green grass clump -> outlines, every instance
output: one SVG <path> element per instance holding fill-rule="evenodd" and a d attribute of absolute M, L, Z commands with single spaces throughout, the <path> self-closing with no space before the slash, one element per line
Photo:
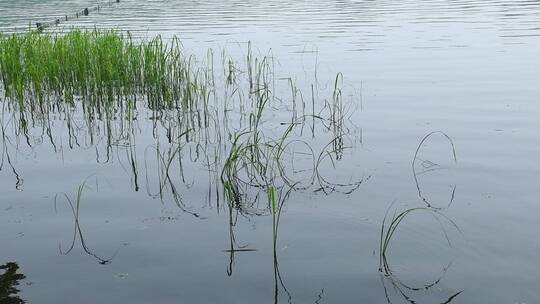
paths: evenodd
<path fill-rule="evenodd" d="M 149 108 L 155 109 L 191 106 L 199 98 L 202 84 L 198 81 L 197 72 L 193 70 L 191 60 L 184 58 L 179 40 L 175 38 L 171 43 L 164 44 L 160 37 L 147 41 L 133 41 L 131 36 L 112 31 L 86 31 L 74 30 L 64 34 L 42 34 L 34 32 L 0 37 L 0 72 L 5 97 L 17 102 L 22 109 L 38 108 L 51 102 L 73 102 L 75 98 L 81 98 L 91 105 L 106 109 L 125 98 L 146 98 Z"/>

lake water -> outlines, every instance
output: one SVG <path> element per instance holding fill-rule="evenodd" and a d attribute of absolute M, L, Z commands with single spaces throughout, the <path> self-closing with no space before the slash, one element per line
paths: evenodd
<path fill-rule="evenodd" d="M 273 218 L 264 193 L 246 209 L 230 208 L 216 197 L 222 186 L 214 174 L 222 169 L 196 139 L 179 150 L 185 163 L 171 170 L 182 205 L 169 194 L 159 197 L 163 154 L 168 152 L 165 131 L 156 131 L 155 121 L 167 125 L 167 118 L 155 118 L 150 110 L 141 108 L 132 140 L 111 145 L 103 135 L 110 129 L 122 136 L 122 118 L 98 125 L 97 140 L 91 141 L 91 129 L 77 110 L 73 112 L 75 136 L 65 126 L 66 117 L 59 114 L 52 118 L 53 141 L 40 126 L 35 126 L 27 140 L 8 119 L 11 110 L 3 105 L 4 136 L 0 180 L 0 260 L 2 280 L 11 278 L 9 268 L 21 274 L 17 297 L 29 303 L 396 303 L 535 303 L 539 302 L 540 198 L 540 1 L 281 1 L 158 1 L 124 0 L 48 31 L 64 31 L 70 28 L 111 28 L 132 33 L 136 38 L 179 36 L 187 53 L 206 60 L 210 47 L 218 64 L 224 57 L 244 61 L 249 45 L 259 57 L 270 53 L 275 60 L 275 80 L 280 94 L 290 99 L 287 77 L 294 79 L 306 100 L 311 100 L 311 84 L 317 84 L 317 107 L 323 106 L 324 96 L 331 96 L 337 72 L 343 75 L 343 99 L 348 103 L 346 149 L 341 157 L 323 163 L 321 173 L 336 184 L 293 191 L 284 202 L 279 222 L 279 237 L 273 238 Z M 54 20 L 96 4 L 92 1 L 0 1 L 0 31 L 21 31 L 38 22 Z M 394 234 L 386 256 L 392 275 L 379 271 L 381 227 L 389 206 L 387 221 L 407 208 L 423 207 L 406 215 Z M 280 128 L 293 109 L 276 105 L 266 124 L 267 135 Z M 301 177 L 305 148 L 298 140 L 293 157 L 284 161 L 286 169 Z M 335 134 L 322 132 L 315 137 L 301 134 L 314 150 L 323 151 Z M 63 193 L 74 202 L 78 187 L 84 183 L 77 224 Z M 242 114 L 232 114 L 234 127 L 242 128 Z M 221 153 L 227 155 L 232 139 L 225 138 Z M 138 181 L 129 168 L 136 162 Z M 73 250 L 66 253 L 75 237 Z"/>

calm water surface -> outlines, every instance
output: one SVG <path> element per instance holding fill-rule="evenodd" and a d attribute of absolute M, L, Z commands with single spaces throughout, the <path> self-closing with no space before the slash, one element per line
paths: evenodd
<path fill-rule="evenodd" d="M 276 59 L 276 79 L 286 88 L 284 77 L 293 77 L 305 93 L 316 82 L 322 94 L 331 90 L 336 73 L 344 74 L 345 99 L 353 101 L 356 111 L 350 115 L 351 145 L 341 160 L 324 168 L 328 178 L 345 183 L 365 178 L 354 192 L 294 191 L 284 204 L 276 246 L 272 240 L 272 216 L 267 211 L 239 213 L 217 203 L 209 184 L 219 189 L 218 181 L 209 181 L 208 166 L 198 160 L 196 144 L 184 148 L 184 181 L 178 188 L 187 210 L 182 210 L 169 195 L 161 199 L 155 195 L 159 162 L 151 156 L 158 141 L 153 133 L 154 116 L 141 108 L 133 150 L 119 144 L 107 154 L 105 139 L 90 144 L 80 116 L 82 143 L 72 145 L 61 115 L 53 123 L 57 148 L 35 128 L 30 146 L 10 128 L 5 128 L 9 143 L 3 145 L 3 165 L 0 177 L 0 259 L 2 279 L 20 281 L 18 297 L 29 303 L 290 303 L 524 303 L 539 303 L 540 233 L 539 177 L 540 173 L 540 1 L 264 1 L 155 1 L 126 0 L 86 17 L 67 22 L 52 31 L 73 27 L 110 28 L 132 32 L 135 37 L 181 37 L 186 53 L 205 59 L 211 47 L 218 63 L 222 52 L 239 61 L 246 56 L 248 40 L 257 54 L 272 54 Z M 0 0 L 0 31 L 19 31 L 37 22 L 51 20 L 96 4 L 91 1 L 22 1 Z M 444 217 L 433 217 L 430 212 L 411 213 L 402 223 L 394 236 L 388 257 L 394 274 L 386 277 L 379 272 L 380 229 L 386 210 L 394 200 L 393 209 L 403 210 L 432 203 Z M 73 240 L 74 216 L 62 196 L 55 205 L 55 196 L 62 192 L 73 198 L 83 181 L 87 181 L 78 215 L 84 246 L 78 234 L 72 251 L 63 255 Z M 420 149 L 413 174 L 411 163 L 421 139 L 432 131 L 443 131 L 454 141 L 457 163 L 452 159 L 452 147 L 444 136 L 436 132 Z M 137 155 L 140 187 L 136 187 L 130 171 L 130 150 Z M 278 109 L 272 121 L 278 125 L 291 109 Z M 324 133 L 312 143 L 320 149 L 331 137 Z M 6 163 L 7 152 L 22 182 Z M 266 199 L 253 208 L 265 209 Z M 112 122 L 115 131 L 122 123 Z"/>

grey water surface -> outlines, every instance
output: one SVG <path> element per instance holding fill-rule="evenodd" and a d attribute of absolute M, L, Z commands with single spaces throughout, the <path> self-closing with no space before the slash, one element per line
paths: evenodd
<path fill-rule="evenodd" d="M 47 31 L 60 32 L 73 28 L 113 28 L 143 39 L 160 35 L 166 40 L 178 35 L 186 52 L 203 61 L 212 49 L 217 65 L 225 55 L 240 62 L 246 55 L 249 43 L 258 55 L 271 54 L 275 61 L 277 87 L 287 87 L 287 77 L 293 78 L 309 101 L 311 84 L 316 83 L 321 96 L 331 91 L 337 72 L 343 75 L 345 98 L 355 106 L 346 119 L 352 134 L 343 158 L 321 168 L 326 177 L 342 184 L 363 180 L 358 188 L 341 191 L 295 190 L 284 203 L 279 223 L 279 238 L 273 243 L 272 216 L 267 209 L 265 195 L 254 212 L 236 212 L 215 199 L 220 181 L 209 179 L 210 163 L 196 144 L 183 149 L 182 182 L 178 189 L 184 205 L 180 207 L 171 196 L 159 197 L 157 145 L 166 145 L 163 133 L 156 138 L 153 114 L 141 110 L 133 150 L 119 142 L 108 150 L 105 138 L 91 143 L 82 118 L 74 114 L 83 135 L 77 144 L 73 144 L 60 115 L 53 123 L 56 147 L 36 127 L 30 142 L 10 128 L 5 128 L 0 176 L 0 266 L 0 284 L 13 284 L 18 291 L 0 295 L 0 303 L 170 303 L 540 303 L 540 238 L 540 1 L 357 0 L 283 1 L 235 1 L 123 0 L 84 17 L 63 22 Z M 49 21 L 99 4 L 95 1 L 26 1 L 0 0 L 0 31 L 7 33 L 23 31 L 39 22 Z M 436 208 L 408 215 L 396 231 L 387 254 L 392 276 L 379 271 L 381 227 L 387 210 L 402 210 L 428 206 Z M 64 193 L 74 202 L 78 187 L 84 184 L 77 225 Z M 139 172 L 137 187 L 129 170 L 134 151 Z M 273 124 L 281 122 L 291 108 L 274 109 Z M 320 149 L 332 137 L 325 133 L 312 141 Z M 111 127 L 118 130 L 122 124 L 116 119 Z"/>

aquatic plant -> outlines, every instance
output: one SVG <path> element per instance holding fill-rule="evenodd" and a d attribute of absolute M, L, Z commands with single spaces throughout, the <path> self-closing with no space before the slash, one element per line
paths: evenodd
<path fill-rule="evenodd" d="M 107 30 L 80 31 L 74 30 L 63 33 L 26 33 L 0 37 L 0 90 L 2 106 L 3 159 L 10 165 L 10 135 L 24 138 L 28 148 L 49 141 L 54 151 L 63 154 L 63 135 L 54 132 L 66 132 L 68 148 L 93 149 L 98 163 L 109 163 L 116 159 L 122 168 L 130 177 L 133 190 L 139 191 L 142 179 L 146 181 L 146 191 L 150 197 L 172 202 L 184 212 L 199 217 L 183 200 L 181 191 L 190 187 L 184 176 L 184 157 L 189 154 L 191 164 L 201 160 L 208 172 L 208 197 L 213 196 L 219 208 L 221 196 L 236 209 L 248 214 L 272 214 L 268 208 L 254 208 L 255 204 L 268 185 L 285 186 L 329 194 L 340 189 L 345 193 L 355 191 L 364 179 L 349 183 L 334 183 L 320 172 L 342 159 L 344 150 L 352 148 L 345 144 L 351 133 L 346 123 L 353 107 L 342 99 L 343 75 L 336 75 L 331 97 L 322 101 L 315 100 L 315 86 L 311 85 L 311 113 L 307 111 L 303 93 L 290 77 L 278 78 L 283 87 L 277 88 L 272 52 L 259 58 L 248 42 L 247 55 L 239 63 L 222 52 L 222 66 L 214 65 L 214 52 L 210 48 L 204 62 L 183 54 L 180 42 L 176 37 L 166 43 L 159 37 L 151 39 L 134 39 L 128 34 Z M 146 119 L 151 125 L 154 144 L 144 148 L 144 177 L 138 162 L 136 140 L 141 134 L 139 122 Z M 305 147 L 305 173 L 299 180 L 294 165 L 286 162 L 296 154 L 294 147 L 299 144 Z M 276 113 L 291 115 L 276 122 Z M 311 138 L 302 135 L 309 124 Z M 125 153 L 125 161 L 119 157 Z"/>
<path fill-rule="evenodd" d="M 433 131 L 424 136 L 418 145 L 413 158 L 411 166 L 414 180 L 419 198 L 425 203 L 428 208 L 442 209 L 442 207 L 437 207 L 426 197 L 422 191 L 418 176 L 427 172 L 433 171 L 437 169 L 437 164 L 434 163 L 427 160 L 423 160 L 419 158 L 419 154 L 423 146 L 432 136 L 436 135 L 440 135 L 449 143 L 451 152 L 451 156 L 454 162 L 457 163 L 457 159 L 455 146 L 453 141 L 449 135 L 444 132 L 440 131 Z M 447 207 L 451 205 L 455 197 L 456 185 L 453 185 L 449 200 Z M 420 172 L 417 172 L 417 164 L 419 161 L 421 165 L 425 169 Z"/>
<path fill-rule="evenodd" d="M 412 214 L 422 212 L 434 218 L 437 222 L 450 248 L 452 245 L 445 226 L 445 222 L 461 234 L 461 230 L 454 221 L 437 209 L 426 207 L 419 207 L 407 208 L 401 211 L 396 208 L 391 218 L 388 218 L 390 211 L 395 205 L 395 200 L 389 207 L 386 212 L 381 225 L 379 252 L 379 271 L 381 274 L 381 283 L 385 293 L 385 297 L 388 303 L 392 303 L 386 282 L 389 282 L 393 289 L 397 294 L 408 302 L 413 303 L 417 302 L 413 299 L 414 293 L 427 291 L 438 285 L 446 274 L 447 271 L 451 265 L 451 263 L 444 267 L 440 276 L 433 280 L 428 282 L 424 282 L 421 286 L 412 286 L 404 282 L 395 276 L 388 261 L 388 255 L 391 242 L 398 228 L 405 218 Z M 443 303 L 449 303 L 464 291 L 463 290 L 446 295 L 443 295 Z"/>
<path fill-rule="evenodd" d="M 268 203 L 272 214 L 272 231 L 273 253 L 274 279 L 274 303 L 277 304 L 280 289 L 280 285 L 285 293 L 290 304 L 292 298 L 291 294 L 286 287 L 280 271 L 277 250 L 278 232 L 282 209 L 286 201 L 289 197 L 294 188 L 290 187 L 286 190 L 282 187 L 278 188 L 273 185 L 268 185 L 267 190 Z"/>
<path fill-rule="evenodd" d="M 414 213 L 423 212 L 432 217 L 437 221 L 444 236 L 449 246 L 451 246 L 451 242 L 444 225 L 443 221 L 447 223 L 461 234 L 461 230 L 454 221 L 440 211 L 436 209 L 425 207 L 418 207 L 408 208 L 402 211 L 396 210 L 390 219 L 388 218 L 390 211 L 395 206 L 395 200 L 389 207 L 386 212 L 381 225 L 379 252 L 379 271 L 387 275 L 392 275 L 392 270 L 388 262 L 388 254 L 392 238 L 400 225 L 407 216 Z"/>
<path fill-rule="evenodd" d="M 429 292 L 432 299 L 432 303 L 448 304 L 453 302 L 458 296 L 464 292 L 464 290 L 454 291 L 449 291 L 442 288 L 437 288 L 436 291 L 433 287 L 437 286 L 442 278 L 442 276 L 434 282 L 428 283 L 421 287 L 412 287 L 408 286 L 393 276 L 389 275 L 380 275 L 381 284 L 383 288 L 386 300 L 388 304 L 399 303 L 420 303 L 422 302 L 416 298 L 422 298 L 422 296 Z M 394 302 L 393 298 L 397 297 L 398 299 Z M 448 268 L 445 268 L 444 271 L 445 273 Z M 393 291 L 394 296 L 391 295 Z"/>
<path fill-rule="evenodd" d="M 63 250 L 61 244 L 59 244 L 59 250 L 62 255 L 68 255 L 74 248 L 78 236 L 82 247 L 84 251 L 87 255 L 91 256 L 97 260 L 100 264 L 105 265 L 110 263 L 117 253 L 116 251 L 112 256 L 108 258 L 104 258 L 96 254 L 93 250 L 89 248 L 85 240 L 83 232 L 80 225 L 80 208 L 82 200 L 82 196 L 85 188 L 87 188 L 86 181 L 77 187 L 77 189 L 74 199 L 70 198 L 66 193 L 59 193 L 55 195 L 54 202 L 54 208 L 56 213 L 57 211 L 59 197 L 64 197 L 70 208 L 74 219 L 74 230 L 72 239 L 70 244 L 67 250 Z"/>
<path fill-rule="evenodd" d="M 33 32 L 6 36 L 0 36 L 0 73 L 5 96 L 17 103 L 19 108 L 45 112 L 53 106 L 65 103 L 73 104 L 75 100 L 82 100 L 87 115 L 101 117 L 105 114 L 114 113 L 118 110 L 132 111 L 135 103 L 126 103 L 126 99 L 134 100 L 144 98 L 149 109 L 168 109 L 178 107 L 189 107 L 203 98 L 199 71 L 194 68 L 190 57 L 186 58 L 182 54 L 180 41 L 176 38 L 166 45 L 159 36 L 148 41 L 134 41 L 130 35 L 108 30 L 81 31 L 75 30 L 63 34 L 41 34 Z"/>

